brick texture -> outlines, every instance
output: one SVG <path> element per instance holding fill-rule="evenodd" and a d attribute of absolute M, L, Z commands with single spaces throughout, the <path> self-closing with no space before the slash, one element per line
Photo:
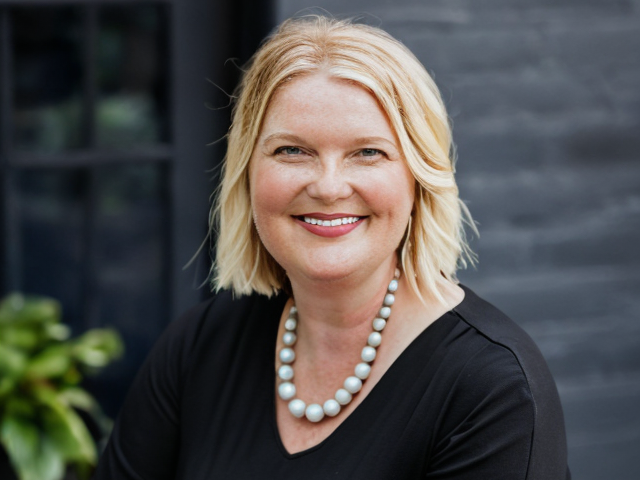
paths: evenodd
<path fill-rule="evenodd" d="M 406 44 L 434 76 L 448 105 L 458 149 L 458 177 L 461 193 L 479 224 L 481 236 L 472 243 L 480 258 L 479 268 L 461 273 L 459 278 L 520 322 L 538 343 L 556 378 L 566 415 L 571 466 L 575 479 L 640 479 L 640 209 L 640 0 L 352 0 L 280 0 L 276 2 L 279 21 L 297 13 L 319 12 L 316 5 L 337 16 L 362 16 L 369 23 L 383 27 Z"/>

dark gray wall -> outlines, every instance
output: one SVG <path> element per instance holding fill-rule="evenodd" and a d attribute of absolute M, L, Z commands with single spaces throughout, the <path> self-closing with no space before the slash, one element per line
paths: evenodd
<path fill-rule="evenodd" d="M 572 471 L 577 480 L 606 479 L 637 480 L 640 475 L 640 158 L 640 0 L 376 0 L 343 2 L 336 0 L 278 0 L 279 21 L 312 6 L 319 6 L 336 15 L 368 13 L 369 22 L 388 30 L 413 50 L 439 83 L 454 123 L 454 135 L 459 151 L 458 174 L 461 192 L 479 225 L 481 236 L 473 245 L 481 260 L 477 270 L 460 273 L 462 280 L 517 320 L 539 344 L 556 378 L 565 411 Z"/>

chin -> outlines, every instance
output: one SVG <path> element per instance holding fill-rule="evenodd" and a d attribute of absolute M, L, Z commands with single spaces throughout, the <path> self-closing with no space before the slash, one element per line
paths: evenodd
<path fill-rule="evenodd" d="M 341 261 L 337 261 L 335 262 L 322 262 L 318 264 L 307 265 L 300 270 L 300 273 L 310 280 L 320 282 L 335 282 L 343 280 L 347 278 L 358 270 L 358 266 L 351 262 Z"/>

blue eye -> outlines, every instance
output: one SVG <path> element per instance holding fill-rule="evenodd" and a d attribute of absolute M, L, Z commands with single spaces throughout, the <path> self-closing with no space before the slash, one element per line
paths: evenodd
<path fill-rule="evenodd" d="M 366 148 L 361 151 L 362 156 L 368 157 L 375 156 L 382 153 L 381 151 L 376 149 Z"/>
<path fill-rule="evenodd" d="M 277 154 L 292 155 L 298 155 L 302 153 L 301 149 L 297 147 L 287 146 L 283 147 L 281 147 L 277 149 L 276 149 L 275 153 Z"/>

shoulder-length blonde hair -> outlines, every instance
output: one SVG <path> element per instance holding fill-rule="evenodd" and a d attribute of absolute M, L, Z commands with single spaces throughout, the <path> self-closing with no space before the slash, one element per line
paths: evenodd
<path fill-rule="evenodd" d="M 435 83 L 415 56 L 401 43 L 379 28 L 320 16 L 315 16 L 285 21 L 265 42 L 253 57 L 238 89 L 220 187 L 212 215 L 212 234 L 217 236 L 216 258 L 212 270 L 215 289 L 230 288 L 238 295 L 255 292 L 270 295 L 288 286 L 286 274 L 261 243 L 253 221 L 249 190 L 248 167 L 271 98 L 278 88 L 295 77 L 312 74 L 321 70 L 335 77 L 357 83 L 374 95 L 386 113 L 397 136 L 406 162 L 416 181 L 415 203 L 405 240 L 399 251 L 402 267 L 413 290 L 422 298 L 430 294 L 441 300 L 439 285 L 446 279 L 456 282 L 456 269 L 474 258 L 465 240 L 463 222 L 475 229 L 466 208 L 459 198 L 454 176 L 454 162 L 450 128 L 447 113 Z"/>

